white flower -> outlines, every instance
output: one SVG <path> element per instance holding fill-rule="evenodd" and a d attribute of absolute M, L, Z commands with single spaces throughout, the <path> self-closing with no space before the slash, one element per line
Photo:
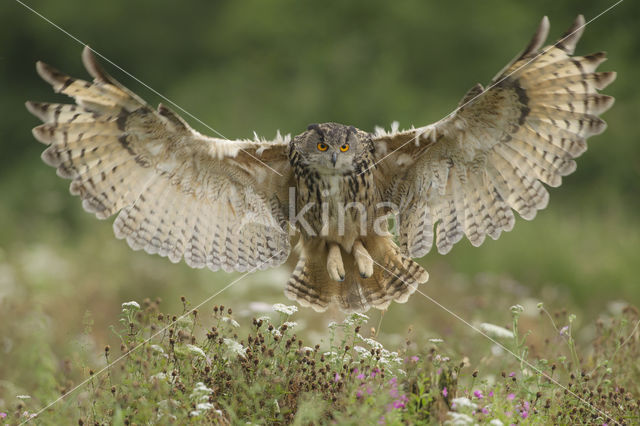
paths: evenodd
<path fill-rule="evenodd" d="M 278 337 L 278 338 L 282 337 L 282 333 L 277 329 L 274 328 L 272 331 L 272 335 Z"/>
<path fill-rule="evenodd" d="M 332 329 L 338 326 L 340 324 L 336 323 L 338 322 L 332 321 L 328 323 L 327 327 L 331 329 Z"/>
<path fill-rule="evenodd" d="M 244 357 L 246 356 L 246 349 L 239 343 L 234 340 L 226 338 L 224 338 L 224 342 L 227 347 L 234 353 L 237 355 Z"/>
<path fill-rule="evenodd" d="M 361 337 L 362 341 L 369 345 L 370 346 L 377 349 L 379 348 L 382 349 L 383 347 L 384 346 L 380 343 L 374 340 L 375 339 Z"/>
<path fill-rule="evenodd" d="M 312 352 L 316 351 L 314 350 L 316 349 L 306 346 L 305 346 L 300 349 L 301 354 L 302 353 L 306 353 L 307 351 Z"/>
<path fill-rule="evenodd" d="M 493 324 L 487 323 L 481 323 L 480 328 L 487 334 L 494 337 L 507 339 L 509 338 L 513 338 L 514 336 L 512 331 L 502 327 Z"/>
<path fill-rule="evenodd" d="M 197 417 L 201 415 L 201 412 L 197 410 L 192 410 L 194 411 L 190 411 L 189 416 L 190 417 Z"/>
<path fill-rule="evenodd" d="M 289 328 L 293 328 L 297 326 L 297 322 L 290 322 L 288 321 L 283 324 L 284 325 L 288 326 L 286 327 Z"/>
<path fill-rule="evenodd" d="M 452 399 L 452 405 L 455 404 L 455 409 L 457 410 L 461 408 L 467 408 L 474 409 L 474 410 L 478 408 L 477 404 L 474 403 L 469 399 L 465 397 L 461 397 L 457 398 Z"/>
<path fill-rule="evenodd" d="M 371 356 L 371 354 L 369 350 L 361 346 L 356 345 L 354 348 L 355 351 L 362 357 L 367 357 Z"/>
<path fill-rule="evenodd" d="M 429 342 L 434 343 L 440 343 L 444 342 L 444 340 L 439 338 L 433 338 L 429 339 Z"/>
<path fill-rule="evenodd" d="M 164 351 L 162 347 L 158 345 L 155 344 L 150 346 L 150 348 L 155 352 L 159 353 L 164 354 Z"/>
<path fill-rule="evenodd" d="M 490 421 L 489 424 L 493 426 L 503 426 L 503 422 L 498 419 L 494 419 Z"/>
<path fill-rule="evenodd" d="M 215 407 L 212 403 L 206 402 L 202 403 L 198 403 L 196 406 L 196 409 L 199 410 L 210 410 L 215 408 Z"/>
<path fill-rule="evenodd" d="M 473 424 L 473 419 L 469 416 L 465 414 L 461 413 L 453 412 L 448 412 L 447 414 L 450 418 L 449 420 L 445 421 L 444 425 L 466 425 Z"/>
<path fill-rule="evenodd" d="M 360 313 L 354 313 L 345 318 L 343 322 L 343 323 L 350 326 L 359 324 L 365 322 L 367 322 L 369 318 L 368 316 Z"/>
<path fill-rule="evenodd" d="M 205 353 L 202 349 L 197 346 L 190 344 L 186 344 L 186 346 L 187 350 L 193 354 L 195 354 L 203 357 L 206 358 L 206 354 Z"/>
<path fill-rule="evenodd" d="M 208 397 L 208 395 L 212 394 L 213 390 L 205 385 L 203 382 L 197 382 L 195 387 L 192 392 L 190 396 L 193 399 L 202 399 L 202 397 Z"/>
<path fill-rule="evenodd" d="M 17 395 L 16 398 L 21 399 L 29 399 L 32 397 L 29 395 Z"/>
<path fill-rule="evenodd" d="M 277 303 L 279 304 L 274 304 L 272 308 L 273 308 L 274 311 L 282 313 L 286 315 L 290 315 L 294 314 L 298 310 L 296 306 L 293 305 L 289 306 L 283 304 Z"/>
<path fill-rule="evenodd" d="M 240 326 L 240 324 L 236 321 L 234 319 L 227 317 L 222 317 L 222 320 L 225 322 L 229 323 L 235 328 L 241 327 Z"/>
<path fill-rule="evenodd" d="M 511 306 L 510 309 L 513 314 L 519 314 L 523 312 L 524 311 L 524 307 L 521 305 L 519 304 L 518 304 Z"/>
<path fill-rule="evenodd" d="M 135 301 L 132 301 L 128 302 L 122 303 L 122 308 L 126 310 L 129 310 L 134 308 L 136 309 L 140 309 L 140 305 L 136 302 Z"/>
<path fill-rule="evenodd" d="M 165 373 L 161 372 L 151 376 L 150 379 L 158 381 L 167 381 L 167 377 Z"/>

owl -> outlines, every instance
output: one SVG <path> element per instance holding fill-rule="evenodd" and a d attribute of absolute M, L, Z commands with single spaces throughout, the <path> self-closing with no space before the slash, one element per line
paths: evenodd
<path fill-rule="evenodd" d="M 340 123 L 313 124 L 295 137 L 277 135 L 274 139 L 229 140 L 205 136 L 192 129 L 180 116 L 162 104 L 154 109 L 102 70 L 87 46 L 81 56 L 93 82 L 70 77 L 39 61 L 36 71 L 58 92 L 72 97 L 76 104 L 26 103 L 28 110 L 45 123 L 32 129 L 36 139 L 48 145 L 41 158 L 56 169 L 58 175 L 71 180 L 70 193 L 80 196 L 84 209 L 102 219 L 118 214 L 113 224 L 116 237 L 126 240 L 133 249 L 168 257 L 173 263 L 183 259 L 191 267 L 251 272 L 279 266 L 299 247 L 299 260 L 285 287 L 285 296 L 321 312 L 334 305 L 347 312 L 386 309 L 392 301 L 404 303 L 429 274 L 412 259 L 423 257 L 435 245 L 440 253 L 446 253 L 465 236 L 476 247 L 488 236 L 495 239 L 515 225 L 514 210 L 528 221 L 547 205 L 549 196 L 543 184 L 555 187 L 577 167 L 574 159 L 586 150 L 586 137 L 603 132 L 606 125 L 598 116 L 612 106 L 614 98 L 597 93 L 615 80 L 616 72 L 595 72 L 605 53 L 572 56 L 585 25 L 580 15 L 562 39 L 542 49 L 550 27 L 545 16 L 528 46 L 485 87 L 474 85 L 451 114 L 436 123 L 400 131 L 397 125 L 371 133 Z"/>

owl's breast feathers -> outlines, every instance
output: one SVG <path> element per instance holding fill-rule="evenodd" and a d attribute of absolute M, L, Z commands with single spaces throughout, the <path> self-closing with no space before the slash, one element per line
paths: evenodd
<path fill-rule="evenodd" d="M 377 205 L 382 201 L 381 196 L 374 183 L 373 172 L 375 168 L 373 153 L 373 146 L 354 162 L 353 169 L 348 172 L 339 172 L 333 173 L 319 169 L 303 161 L 299 153 L 291 148 L 289 156 L 295 179 L 295 200 L 289 200 L 294 206 L 299 222 L 305 221 L 309 226 L 299 223 L 297 227 L 305 238 L 318 236 L 342 244 L 348 251 L 357 237 L 371 232 L 377 213 Z"/>

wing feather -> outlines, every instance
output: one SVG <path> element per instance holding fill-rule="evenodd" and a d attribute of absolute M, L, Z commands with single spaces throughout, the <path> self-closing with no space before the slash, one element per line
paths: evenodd
<path fill-rule="evenodd" d="M 244 271 L 256 267 L 261 269 L 281 264 L 290 252 L 287 224 L 283 216 L 288 210 L 286 192 L 291 180 L 291 174 L 286 153 L 289 139 L 278 136 L 275 141 L 251 140 L 233 141 L 206 137 L 191 129 L 185 121 L 162 104 L 155 111 L 141 99 L 105 73 L 100 67 L 87 46 L 83 52 L 83 62 L 95 81 L 90 82 L 70 77 L 41 62 L 37 63 L 37 71 L 57 92 L 73 97 L 75 105 L 28 102 L 26 108 L 45 123 L 33 129 L 34 137 L 48 145 L 42 155 L 43 161 L 56 168 L 59 176 L 71 179 L 70 192 L 81 197 L 83 208 L 103 219 L 119 213 L 113 225 L 116 236 L 127 241 L 132 248 L 166 256 L 174 263 L 183 259 L 190 267 Z"/>
<path fill-rule="evenodd" d="M 613 106 L 614 98 L 597 93 L 616 78 L 615 72 L 596 72 L 597 67 L 607 58 L 603 52 L 582 56 L 571 56 L 584 28 L 584 17 L 578 16 L 563 38 L 555 44 L 542 48 L 549 26 L 548 18 L 544 18 L 529 45 L 495 77 L 488 90 L 477 84 L 464 96 L 457 109 L 443 120 L 428 126 L 402 131 L 377 131 L 374 140 L 379 153 L 376 171 L 386 199 L 400 206 L 399 242 L 405 252 L 415 258 L 427 254 L 434 240 L 427 230 L 436 229 L 436 245 L 440 253 L 446 253 L 464 235 L 476 246 L 483 243 L 487 235 L 495 239 L 503 232 L 513 229 L 515 220 L 512 209 L 529 221 L 548 204 L 549 195 L 542 183 L 553 187 L 561 185 L 562 177 L 574 172 L 576 165 L 574 159 L 586 150 L 586 138 L 603 132 L 607 124 L 598 116 Z"/>

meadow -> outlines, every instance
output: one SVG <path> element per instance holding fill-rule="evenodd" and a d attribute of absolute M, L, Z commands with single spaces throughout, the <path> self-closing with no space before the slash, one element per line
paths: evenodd
<path fill-rule="evenodd" d="M 640 422 L 640 336 L 639 325 L 640 181 L 640 91 L 634 78 L 640 65 L 639 6 L 625 1 L 587 26 L 578 54 L 606 50 L 610 59 L 600 68 L 618 71 L 618 79 L 605 92 L 617 98 L 614 107 L 603 116 L 609 128 L 592 139 L 575 172 L 550 192 L 550 205 L 531 222 L 519 218 L 513 231 L 476 249 L 463 240 L 445 257 L 433 251 L 419 261 L 430 272 L 430 280 L 405 304 L 393 304 L 383 313 L 374 309 L 363 316 L 346 316 L 335 309 L 321 314 L 294 305 L 281 293 L 292 265 L 248 275 L 197 270 L 131 249 L 112 235 L 111 220 L 99 221 L 83 211 L 67 184 L 38 158 L 43 148 L 29 132 L 38 122 L 22 107 L 25 100 L 62 100 L 34 73 L 35 60 L 43 60 L 73 75 L 85 78 L 80 62 L 81 46 L 17 3 L 0 4 L 0 79 L 3 83 L 0 159 L 0 424 L 20 424 L 61 397 L 33 421 L 38 424 L 229 424 L 250 423 L 427 424 L 635 424 Z M 550 15 L 552 39 L 560 35 L 579 12 L 591 19 L 611 5 L 602 1 L 517 3 L 463 1 L 455 8 L 442 2 L 332 2 L 315 5 L 292 1 L 190 2 L 183 5 L 117 1 L 92 4 L 68 0 L 52 3 L 33 1 L 28 4 L 230 138 L 298 131 L 313 122 L 340 121 L 366 129 L 400 120 L 400 127 L 430 123 L 449 113 L 472 84 L 486 82 L 526 44 L 542 15 Z M 106 66 L 113 75 L 155 106 L 161 99 L 113 67 Z M 190 120 L 203 134 L 211 132 Z"/>

